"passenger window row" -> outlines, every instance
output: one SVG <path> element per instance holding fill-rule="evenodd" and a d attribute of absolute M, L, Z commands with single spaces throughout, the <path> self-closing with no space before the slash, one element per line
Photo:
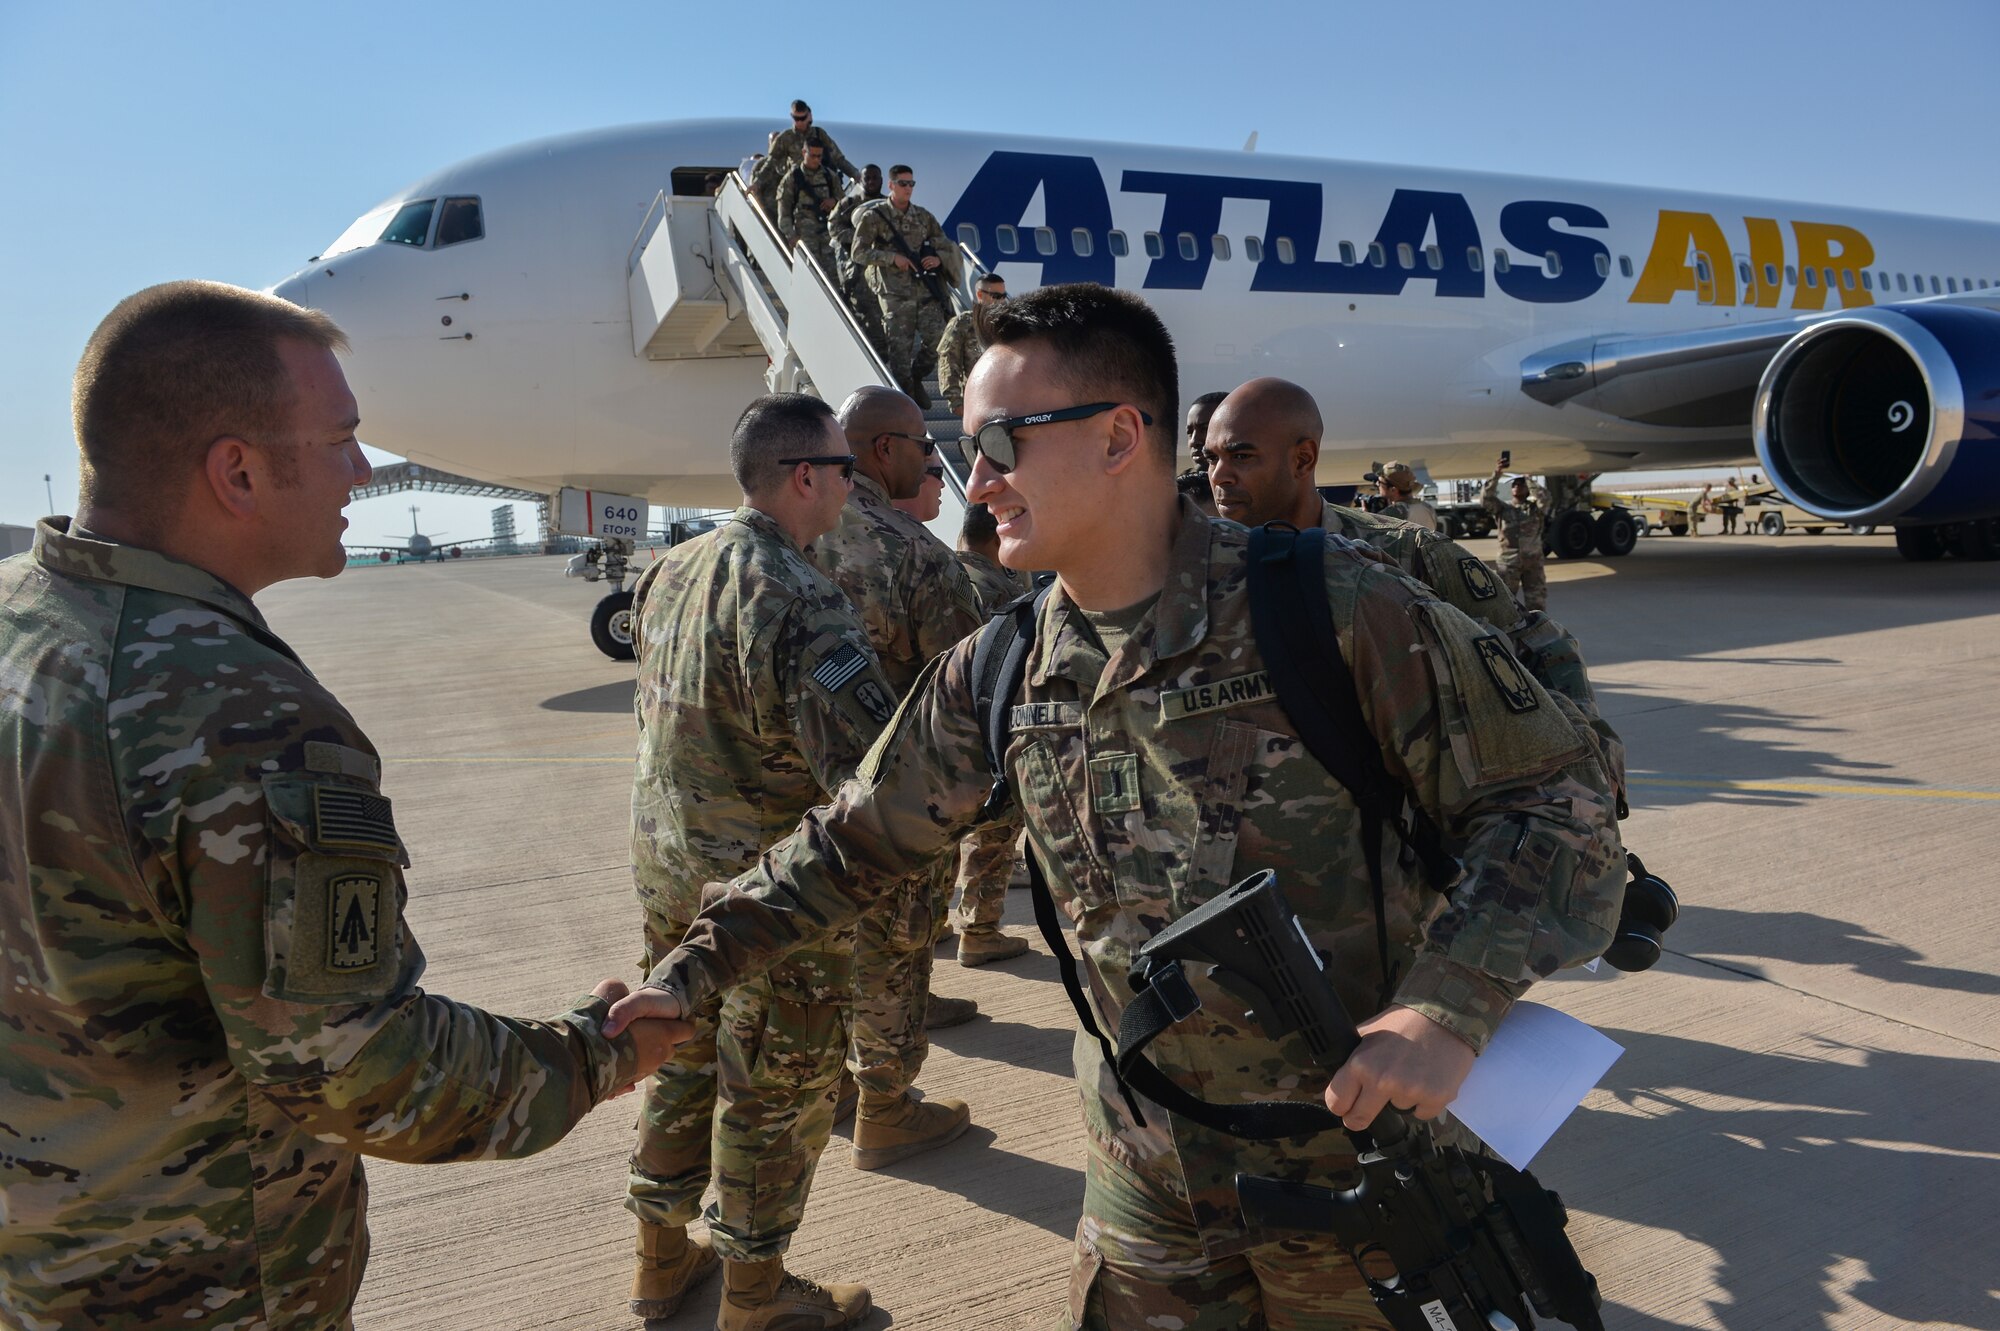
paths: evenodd
<path fill-rule="evenodd" d="M 1865 269 L 1806 267 L 1802 275 L 1795 265 L 1784 266 L 1783 285 L 1810 289 L 1882 291 L 1911 292 L 1934 294 L 2000 288 L 2000 279 L 1943 278 Z M 1350 267 L 1362 264 L 1384 269 L 1393 261 L 1403 271 L 1441 272 L 1445 263 L 1439 246 L 1431 243 L 1418 252 L 1409 242 L 1396 245 L 1393 257 L 1381 242 L 1371 242 L 1363 250 L 1345 239 L 1337 244 L 1338 263 Z M 1230 236 L 1218 234 L 1204 238 L 1182 231 L 1169 238 L 1178 258 L 1192 263 L 1202 258 L 1204 245 L 1213 261 L 1230 262 L 1233 248 Z M 1253 235 L 1242 238 L 1242 255 L 1248 263 L 1262 263 L 1269 257 L 1288 265 L 1298 262 L 1296 245 L 1288 236 L 1273 237 L 1267 254 L 1263 238 Z M 994 228 L 994 250 L 1002 259 L 1023 253 L 1020 228 L 1002 223 Z M 1046 257 L 1058 254 L 1059 237 L 1052 227 L 1029 228 L 1034 255 Z M 1070 251 L 1081 258 L 1095 253 L 1096 237 L 1088 228 L 1074 228 L 1069 233 Z M 1165 258 L 1169 237 L 1149 230 L 1142 235 L 1143 253 L 1151 259 Z M 977 255 L 982 252 L 983 236 L 977 224 L 960 223 L 957 239 Z M 1117 258 L 1131 253 L 1125 231 L 1113 229 L 1104 235 L 1106 251 Z M 1757 287 L 1757 272 L 1747 260 L 1737 260 L 1737 279 L 1747 288 Z M 1550 251 L 1539 257 L 1549 277 L 1561 276 L 1563 266 L 1560 254 Z M 1491 264 L 1496 273 L 1510 272 L 1513 259 L 1505 248 L 1494 249 Z M 1706 287 L 1715 279 L 1707 257 L 1696 256 L 1696 279 Z M 1482 249 L 1470 247 L 1465 258 L 1470 271 L 1481 272 L 1486 267 Z M 1598 278 L 1609 279 L 1613 259 L 1600 251 L 1593 262 Z M 1630 255 L 1619 255 L 1616 262 L 1620 277 L 1633 280 L 1636 268 Z M 1780 279 L 1777 264 L 1762 265 L 1763 286 L 1778 287 Z"/>

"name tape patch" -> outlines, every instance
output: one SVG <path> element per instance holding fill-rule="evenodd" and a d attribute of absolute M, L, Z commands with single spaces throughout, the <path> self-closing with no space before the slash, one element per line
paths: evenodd
<path fill-rule="evenodd" d="M 1175 720 L 1210 711 L 1262 701 L 1274 695 L 1268 672 L 1259 672 L 1196 685 L 1187 688 L 1161 692 L 1160 711 L 1163 720 Z"/>
<path fill-rule="evenodd" d="M 1017 730 L 1032 728 L 1073 727 L 1080 725 L 1082 712 L 1079 704 L 1068 702 L 1041 702 L 1013 705 L 1009 711 L 1010 729 Z"/>

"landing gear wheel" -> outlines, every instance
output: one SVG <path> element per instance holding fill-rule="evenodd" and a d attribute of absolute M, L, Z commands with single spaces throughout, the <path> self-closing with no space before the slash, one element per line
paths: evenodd
<path fill-rule="evenodd" d="M 1941 559 L 1945 552 L 1945 544 L 1942 532 L 1936 526 L 1904 526 L 1896 528 L 1895 535 L 1898 552 L 1905 559 L 1914 562 L 1929 562 Z"/>
<path fill-rule="evenodd" d="M 1570 510 L 1558 516 L 1553 525 L 1547 545 L 1548 552 L 1558 557 L 1570 559 L 1583 558 L 1590 553 L 1596 538 L 1596 527 L 1590 514 L 1577 510 Z"/>
<path fill-rule="evenodd" d="M 1847 529 L 1850 533 L 1857 536 L 1865 536 L 1872 535 L 1876 529 L 1874 525 L 1868 524 L 1857 524 L 1849 523 Z"/>
<path fill-rule="evenodd" d="M 1630 553 L 1638 539 L 1638 525 L 1630 513 L 1621 509 L 1612 509 L 1600 516 L 1594 524 L 1594 543 L 1597 550 L 1607 557 L 1619 557 Z"/>
<path fill-rule="evenodd" d="M 635 659 L 632 616 L 633 594 L 627 590 L 607 595 L 599 601 L 592 614 L 590 629 L 593 642 L 603 654 L 612 659 L 627 661 Z"/>
<path fill-rule="evenodd" d="M 1971 520 L 1960 524 L 1958 552 L 1963 558 L 1979 561 L 1989 561 L 2000 559 L 2000 519 L 1987 518 Z"/>
<path fill-rule="evenodd" d="M 1785 529 L 1785 521 L 1783 515 L 1775 512 L 1764 514 L 1759 520 L 1758 529 L 1762 534 L 1770 536 L 1779 536 L 1783 534 Z"/>

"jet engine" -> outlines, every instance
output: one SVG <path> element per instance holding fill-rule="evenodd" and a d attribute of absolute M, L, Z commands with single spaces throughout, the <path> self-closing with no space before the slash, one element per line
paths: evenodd
<path fill-rule="evenodd" d="M 1994 524 L 1980 521 L 2000 514 L 2000 312 L 1974 306 L 1924 303 L 1858 309 L 1810 325 L 1789 340 L 1770 361 L 1758 386 L 1754 411 L 1755 450 L 1773 482 L 1801 508 L 1852 525 L 1896 523 L 1901 527 L 1969 523 L 1976 534 Z"/>

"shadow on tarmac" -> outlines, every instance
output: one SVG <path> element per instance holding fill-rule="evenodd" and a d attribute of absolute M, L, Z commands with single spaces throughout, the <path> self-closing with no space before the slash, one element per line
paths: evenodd
<path fill-rule="evenodd" d="M 634 707 L 635 686 L 631 681 L 620 680 L 572 691 L 546 699 L 539 705 L 542 710 L 569 713 L 632 714 Z"/>
<path fill-rule="evenodd" d="M 1853 1300 L 1902 1325 L 1945 1323 L 2000 1329 L 1992 1261 L 1953 1261 L 1949 1255 L 2000 1251 L 2000 1155 L 1995 1155 L 1991 1108 L 2000 1095 L 2000 1068 L 1994 1062 L 1892 1052 L 1818 1039 L 1793 1052 L 1751 1053 L 1697 1040 L 1609 1029 L 1628 1050 L 1602 1082 L 1620 1108 L 1581 1111 L 1564 1129 L 1565 1159 L 1609 1162 L 1591 1177 L 1547 1178 L 1586 1209 L 1630 1223 L 1676 1232 L 1713 1250 L 1721 1299 L 1707 1308 L 1716 1325 L 1735 1331 L 1849 1325 Z M 1672 1324 L 1622 1310 L 1614 1326 L 1664 1326 Z M 1844 1298 L 1827 1295 L 1828 1286 L 1851 1286 Z"/>
<path fill-rule="evenodd" d="M 1767 978 L 1756 962 L 1766 960 L 1817 966 L 1835 966 L 1874 979 L 1931 990 L 1945 990 L 1984 995 L 2000 995 L 2000 975 L 1924 964 L 1922 953 L 1857 924 L 1804 912 L 1760 912 L 1684 904 L 1668 942 L 1673 951 L 1694 960 L 1715 962 L 1722 970 L 1716 978 Z M 2000 1131 L 1993 1132 L 1993 1141 L 2000 1145 Z"/>

